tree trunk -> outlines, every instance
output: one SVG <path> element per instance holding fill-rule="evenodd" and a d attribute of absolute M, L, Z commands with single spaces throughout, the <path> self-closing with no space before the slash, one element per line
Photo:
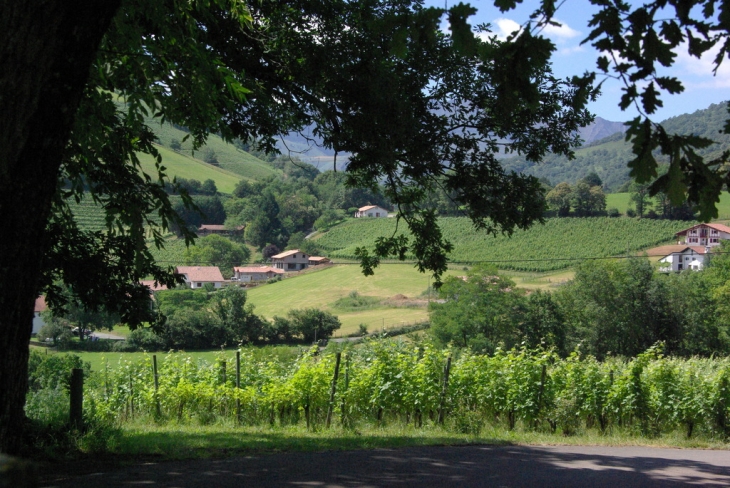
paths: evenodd
<path fill-rule="evenodd" d="M 0 451 L 13 454 L 20 450 L 27 380 L 27 366 L 34 302 L 39 292 L 41 267 L 44 252 L 49 244 L 44 235 L 54 193 L 57 187 L 61 160 L 96 50 L 122 0 L 85 0 L 74 2 L 59 0 L 24 2 L 1 0 L 0 6 L 0 138 L 0 297 Z"/>

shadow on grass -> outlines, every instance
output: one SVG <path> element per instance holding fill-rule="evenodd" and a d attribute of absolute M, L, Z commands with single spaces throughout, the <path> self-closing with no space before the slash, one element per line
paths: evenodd
<path fill-rule="evenodd" d="M 473 443 L 496 445 L 507 445 L 511 443 L 500 439 L 470 438 L 463 436 L 412 432 L 396 435 L 385 432 L 381 434 L 361 433 L 357 431 L 307 432 L 282 430 L 230 431 L 217 431 L 206 429 L 191 432 L 187 428 L 175 431 L 168 429 L 164 431 L 127 431 L 114 450 L 118 455 L 141 456 L 149 454 L 171 460 L 178 459 L 226 456 L 236 454 L 267 452 L 308 452 L 411 447 L 417 446 L 458 445 Z"/>

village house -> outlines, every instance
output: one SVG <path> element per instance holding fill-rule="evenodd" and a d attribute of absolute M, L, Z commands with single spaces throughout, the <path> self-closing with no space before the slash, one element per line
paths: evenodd
<path fill-rule="evenodd" d="M 706 260 L 710 253 L 711 248 L 708 246 L 688 246 L 681 244 L 677 245 L 672 245 L 662 246 L 651 249 L 646 253 L 650 256 L 662 256 L 659 262 L 669 266 L 660 266 L 659 272 L 676 272 L 689 269 L 694 270 L 702 270 L 706 262 Z"/>
<path fill-rule="evenodd" d="M 359 208 L 357 212 L 354 215 L 355 218 L 361 218 L 366 217 L 379 218 L 388 216 L 388 210 L 382 207 L 375 205 L 370 205 Z"/>
<path fill-rule="evenodd" d="M 313 266 L 325 264 L 329 264 L 331 262 L 329 258 L 320 256 L 310 256 L 308 262 L 309 266 Z"/>
<path fill-rule="evenodd" d="M 48 309 L 44 296 L 40 296 L 35 300 L 34 310 L 34 314 L 32 324 L 32 334 L 36 335 L 45 324 L 45 322 L 41 314 Z"/>
<path fill-rule="evenodd" d="M 711 223 L 702 223 L 681 231 L 676 234 L 677 237 L 684 237 L 684 244 L 688 246 L 695 246 L 712 247 L 720 245 L 721 241 L 730 239 L 730 227 L 721 224 Z"/>
<path fill-rule="evenodd" d="M 268 266 L 258 266 L 256 267 L 234 267 L 234 273 L 233 280 L 243 282 L 258 282 L 267 280 L 284 273 L 284 270 Z"/>
<path fill-rule="evenodd" d="M 177 274 L 183 275 L 186 285 L 193 289 L 201 288 L 207 283 L 213 284 L 215 288 L 221 288 L 225 280 L 224 279 L 218 267 L 210 266 L 179 266 L 175 268 Z"/>
<path fill-rule="evenodd" d="M 296 249 L 273 255 L 271 258 L 273 267 L 285 271 L 298 271 L 307 268 L 309 264 L 309 256 L 298 249 Z"/>

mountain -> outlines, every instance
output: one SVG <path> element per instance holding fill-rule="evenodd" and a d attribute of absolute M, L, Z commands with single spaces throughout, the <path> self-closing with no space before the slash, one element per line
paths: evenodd
<path fill-rule="evenodd" d="M 623 122 L 614 122 L 606 120 L 600 117 L 596 117 L 593 123 L 579 130 L 579 134 L 585 145 L 613 135 L 617 133 L 623 133 L 625 129 L 625 126 Z"/>
<path fill-rule="evenodd" d="M 589 135 L 584 136 L 586 144 L 575 151 L 575 158 L 569 161 L 565 156 L 547 155 L 541 163 L 530 163 L 520 156 L 502 159 L 502 165 L 507 169 L 548 179 L 552 185 L 562 182 L 574 183 L 591 172 L 597 173 L 602 180 L 606 189 L 610 191 L 615 191 L 630 179 L 627 164 L 634 157 L 630 143 L 625 142 L 623 132 L 616 132 L 611 135 L 591 142 Z M 707 148 L 696 152 L 707 159 L 717 158 L 724 150 L 730 149 L 730 135 L 721 133 L 728 114 L 726 103 L 712 105 L 705 109 L 667 119 L 660 124 L 670 133 L 691 134 L 708 138 L 717 142 Z M 599 134 L 605 130 L 609 131 L 618 126 L 623 130 L 623 123 L 610 122 L 597 118 L 595 127 L 587 126 L 588 134 Z"/>

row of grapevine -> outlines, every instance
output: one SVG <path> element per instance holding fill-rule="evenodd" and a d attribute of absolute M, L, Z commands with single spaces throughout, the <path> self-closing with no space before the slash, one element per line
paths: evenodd
<path fill-rule="evenodd" d="M 153 379 L 151 359 L 136 363 L 127 362 L 95 372 L 87 382 L 86 413 L 123 421 L 138 416 L 164 421 L 207 423 L 235 419 L 248 425 L 306 423 L 307 427 L 324 424 L 328 409 L 334 412 L 335 423 L 345 426 L 363 422 L 403 422 L 418 425 L 438 421 L 440 410 L 446 414 L 446 425 L 464 432 L 475 432 L 488 423 L 569 434 L 588 427 L 604 431 L 619 428 L 641 435 L 656 435 L 680 429 L 689 437 L 698 434 L 725 437 L 730 435 L 730 361 L 726 359 L 675 359 L 663 357 L 657 347 L 629 361 L 615 359 L 603 362 L 575 354 L 564 360 L 545 350 L 499 350 L 492 357 L 458 351 L 445 367 L 450 351 L 439 350 L 427 344 L 418 345 L 375 340 L 345 353 L 331 398 L 336 356 L 311 349 L 291 364 L 257 360 L 245 349 L 241 354 L 240 385 L 236 387 L 235 356 L 223 352 L 216 363 L 195 362 L 178 354 L 165 356 L 159 363 L 157 388 Z"/>
<path fill-rule="evenodd" d="M 499 268 L 527 271 L 548 271 L 573 266 L 577 260 L 625 255 L 627 251 L 637 253 L 641 250 L 673 239 L 675 233 L 691 225 L 686 222 L 661 220 L 597 217 L 585 218 L 556 218 L 546 220 L 544 225 L 536 225 L 525 231 L 516 230 L 511 237 L 500 235 L 495 237 L 474 229 L 468 218 L 441 218 L 439 223 L 446 239 L 455 245 L 449 259 L 461 263 L 490 261 Z M 355 219 L 335 227 L 316 240 L 317 245 L 328 252 L 329 257 L 352 259 L 357 246 L 373 247 L 377 238 L 392 235 L 395 229 L 395 219 Z M 404 227 L 402 223 L 400 232 L 404 233 Z"/>

